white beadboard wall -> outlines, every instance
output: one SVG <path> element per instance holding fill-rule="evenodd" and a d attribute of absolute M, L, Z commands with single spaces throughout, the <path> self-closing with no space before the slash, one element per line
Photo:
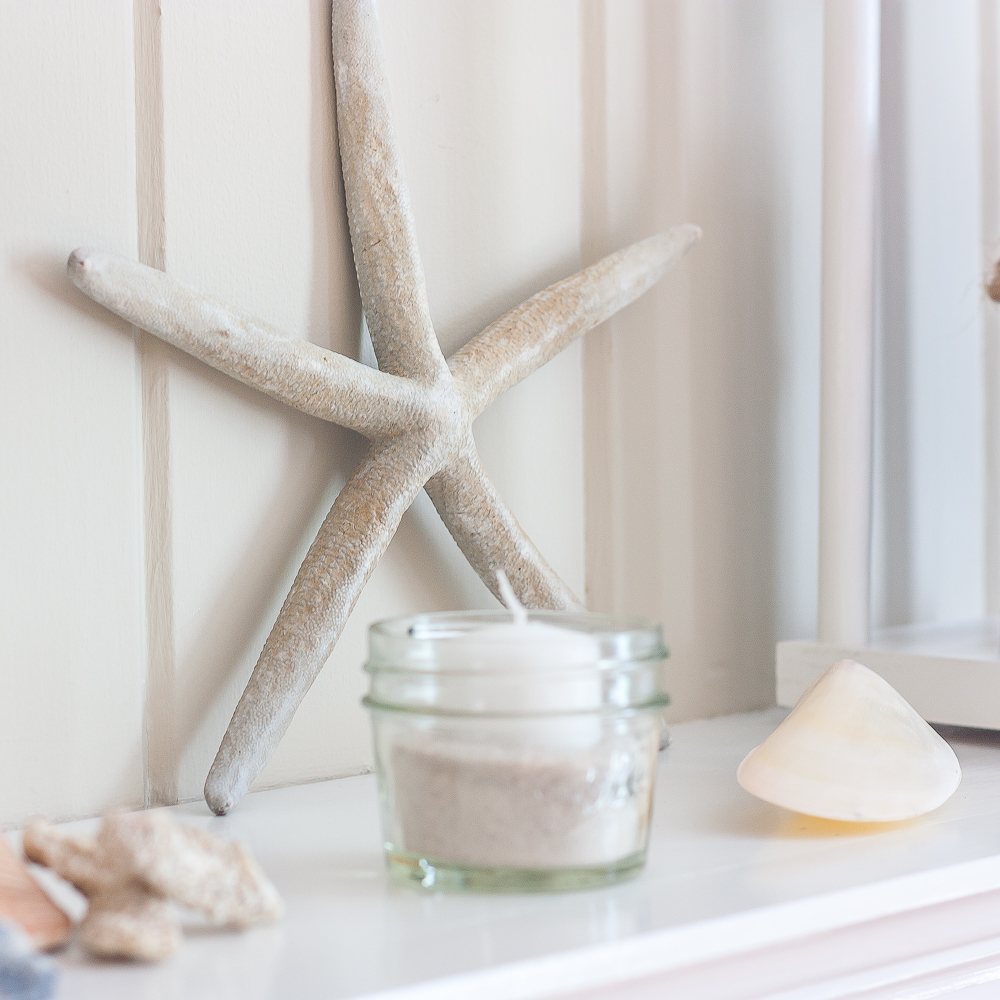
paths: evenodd
<path fill-rule="evenodd" d="M 300 336 L 356 357 L 365 350 L 336 146 L 328 3 L 309 0 L 45 3 L 0 3 L 3 192 L 0 201 L 5 334 L 2 519 L 0 693 L 0 821 L 11 825 L 36 812 L 63 818 L 115 807 L 198 797 L 219 741 L 305 549 L 360 453 L 353 435 L 291 412 L 113 320 L 77 293 L 64 277 L 65 257 L 78 244 L 95 244 L 143 258 Z M 573 0 L 464 3 L 383 1 L 380 11 L 402 144 L 424 258 L 432 310 L 445 350 L 452 351 L 508 307 L 580 266 L 581 101 L 579 5 Z M 492 606 L 493 599 L 464 562 L 426 497 L 420 496 L 359 602 L 351 622 L 260 782 L 261 786 L 356 773 L 370 768 L 368 724 L 361 705 L 367 624 L 376 618 L 421 610 Z M 585 592 L 581 349 L 577 346 L 501 401 L 476 425 L 483 461 L 519 519 L 574 590 Z"/>
<path fill-rule="evenodd" d="M 329 49 L 329 0 L 0 0 L 0 310 L 4 356 L 0 388 L 0 823 L 198 797 L 215 750 L 304 550 L 360 452 L 353 435 L 291 412 L 112 319 L 72 289 L 62 270 L 70 249 L 89 243 L 137 256 L 319 344 L 359 357 L 367 353 L 341 190 Z M 773 642 L 815 632 L 822 3 L 809 0 L 381 0 L 380 11 L 397 119 L 437 331 L 447 352 L 527 295 L 619 246 L 680 220 L 701 223 L 706 239 L 662 286 L 500 400 L 475 426 L 484 462 L 516 514 L 558 570 L 596 608 L 645 613 L 662 621 L 673 653 L 666 675 L 675 720 L 737 711 L 773 701 Z M 996 173 L 985 110 L 996 102 L 996 0 L 886 0 L 900 61 L 882 103 L 905 100 L 905 127 L 887 153 L 910 172 L 883 207 L 884 240 L 902 239 L 905 266 L 885 257 L 881 413 L 905 424 L 909 478 L 884 458 L 876 549 L 878 614 L 977 614 L 997 560 L 982 557 L 991 468 L 952 461 L 948 489 L 935 489 L 935 458 L 959 434 L 968 453 L 983 454 L 975 410 L 990 363 L 978 282 L 998 227 L 982 222 L 979 191 Z M 378 616 L 492 604 L 423 495 L 408 515 L 260 784 L 264 786 L 355 773 L 371 766 L 367 722 L 360 705 L 367 624 Z M 947 392 L 933 420 L 913 393 L 933 393 L 935 365 L 946 371 Z M 916 578 L 878 569 L 893 544 L 911 554 Z M 890 336 L 901 303 L 922 317 L 904 338 Z M 925 374 L 901 397 L 898 351 Z M 933 536 L 941 517 L 959 524 L 944 544 Z M 899 530 L 895 510 L 904 494 L 913 514 Z"/>
<path fill-rule="evenodd" d="M 703 226 L 704 238 L 682 273 L 622 313 L 586 345 L 588 456 L 588 582 L 593 607 L 641 612 L 661 620 L 672 652 L 664 677 L 674 701 L 667 717 L 678 721 L 772 704 L 775 639 L 816 634 L 822 3 L 797 0 L 694 0 L 672 3 L 608 0 L 601 20 L 607 64 L 606 181 L 591 209 L 601 250 L 641 236 L 647 229 L 688 217 Z M 593 398 L 605 408 L 600 417 L 589 404 Z"/>
<path fill-rule="evenodd" d="M 94 243 L 134 256 L 137 242 L 133 81 L 133 21 L 130 3 L 81 4 L 72 0 L 47 0 L 42 4 L 8 2 L 0 6 L 0 304 L 3 360 L 0 370 L 0 742 L 0 821 L 13 822 L 33 812 L 66 817 L 142 801 L 144 667 L 140 423 L 138 374 L 132 330 L 82 299 L 65 278 L 65 257 L 75 244 Z"/>

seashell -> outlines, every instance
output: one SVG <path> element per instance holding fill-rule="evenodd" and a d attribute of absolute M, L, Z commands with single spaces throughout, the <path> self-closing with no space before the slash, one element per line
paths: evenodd
<path fill-rule="evenodd" d="M 96 837 L 76 836 L 36 818 L 23 831 L 26 856 L 68 880 L 89 900 L 88 911 L 79 928 L 79 941 L 85 950 L 100 957 L 156 961 L 173 955 L 182 943 L 182 927 L 173 903 L 204 915 L 209 926 L 242 928 L 279 918 L 283 907 L 277 893 L 244 846 L 175 822 L 169 814 L 160 810 L 106 816 Z"/>
<path fill-rule="evenodd" d="M 71 922 L 66 913 L 53 902 L 31 875 L 25 865 L 10 847 L 4 836 L 0 833 L 0 922 L 13 921 L 21 927 L 37 948 L 46 949 L 58 947 L 65 943 L 71 931 Z M 0 996 L 6 996 L 1 988 Z M 0 942 L 0 952 L 4 948 Z"/>
<path fill-rule="evenodd" d="M 941 805 L 956 791 L 961 779 L 961 769 L 954 751 L 884 679 L 857 662 L 842 659 L 822 674 L 804 693 L 788 716 L 764 742 L 749 753 L 740 765 L 736 776 L 743 789 L 765 801 L 799 813 L 827 819 L 860 822 L 898 821 L 921 815 Z"/>

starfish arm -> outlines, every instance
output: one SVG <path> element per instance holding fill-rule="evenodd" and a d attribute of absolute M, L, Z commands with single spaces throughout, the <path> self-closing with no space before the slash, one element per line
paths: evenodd
<path fill-rule="evenodd" d="M 350 230 L 363 307 L 381 370 L 432 382 L 448 371 L 432 326 L 410 202 L 392 122 L 391 103 L 374 0 L 334 0 L 332 28 L 339 142 Z"/>
<path fill-rule="evenodd" d="M 500 599 L 495 571 L 503 569 L 520 601 L 528 608 L 562 610 L 585 610 L 582 604 L 548 564 L 525 533 L 488 478 L 473 448 L 469 447 L 427 482 L 426 489 L 442 519 L 467 559 L 490 590 Z"/>
<path fill-rule="evenodd" d="M 237 804 L 271 757 L 302 700 L 329 657 L 361 591 L 392 538 L 406 509 L 440 462 L 402 438 L 373 447 L 338 496 L 310 548 L 280 612 L 226 732 L 205 784 L 205 799 L 215 813 L 224 814 Z"/>
<path fill-rule="evenodd" d="M 651 288 L 681 256 L 701 238 L 700 228 L 683 224 L 610 255 L 586 269 L 543 290 L 496 321 L 452 356 L 448 363 L 473 418 L 483 411 L 495 398 L 540 367 L 584 333 L 602 323 Z"/>
<path fill-rule="evenodd" d="M 70 256 L 67 267 L 70 278 L 85 294 L 106 308 L 217 369 L 297 409 L 376 438 L 394 435 L 407 425 L 424 405 L 421 388 L 408 380 L 385 374 L 344 356 L 288 335 L 193 289 L 162 272 L 114 254 L 81 248 Z"/>

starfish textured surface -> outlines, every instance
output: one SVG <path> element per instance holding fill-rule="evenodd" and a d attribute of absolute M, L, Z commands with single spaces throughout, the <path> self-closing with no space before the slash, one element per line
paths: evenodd
<path fill-rule="evenodd" d="M 240 800 L 270 758 L 312 682 L 326 662 L 363 587 L 418 492 L 424 487 L 460 549 L 490 589 L 497 595 L 496 571 L 503 568 L 520 601 L 529 608 L 580 609 L 582 605 L 539 553 L 490 482 L 478 458 L 471 423 L 495 398 L 649 289 L 702 235 L 696 225 L 681 225 L 618 252 L 540 292 L 493 323 L 449 359 L 444 359 L 431 321 L 411 210 L 392 124 L 389 94 L 374 0 L 334 0 L 332 29 L 339 140 L 350 230 L 363 307 L 379 370 L 295 338 L 194 290 L 159 271 L 102 251 L 79 249 L 72 254 L 67 267 L 72 281 L 96 302 L 221 371 L 299 410 L 360 432 L 370 440 L 366 456 L 338 496 L 305 557 L 232 718 L 206 782 L 205 799 L 216 813 L 225 813 Z"/>

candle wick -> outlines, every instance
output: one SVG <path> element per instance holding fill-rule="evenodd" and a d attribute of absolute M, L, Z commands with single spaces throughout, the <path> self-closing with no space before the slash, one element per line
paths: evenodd
<path fill-rule="evenodd" d="M 528 612 L 518 599 L 504 570 L 498 568 L 496 575 L 501 596 L 503 602 L 512 615 L 515 625 L 526 625 L 528 621 Z"/>

